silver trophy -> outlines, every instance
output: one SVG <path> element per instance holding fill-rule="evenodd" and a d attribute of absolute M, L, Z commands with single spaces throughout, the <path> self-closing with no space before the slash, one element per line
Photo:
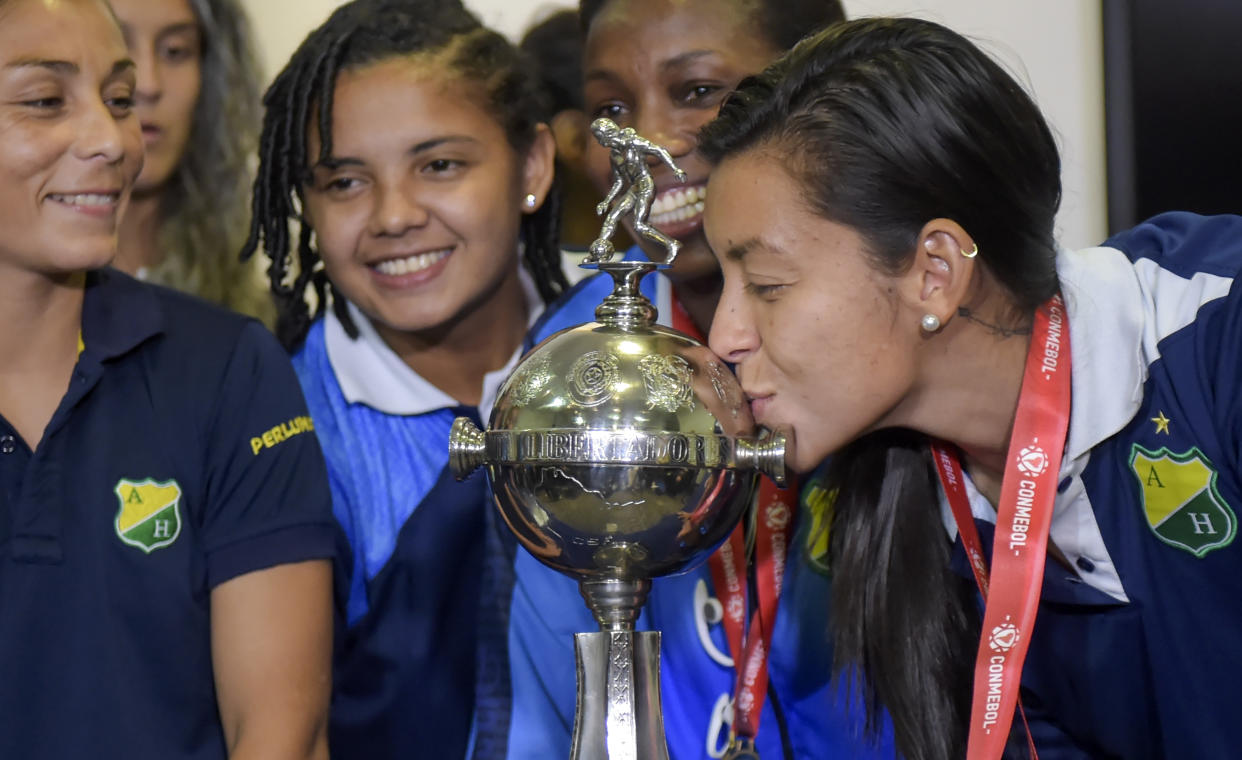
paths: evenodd
<path fill-rule="evenodd" d="M 601 631 L 576 634 L 578 694 L 571 760 L 668 760 L 659 689 L 660 633 L 634 631 L 654 577 L 686 571 L 701 563 L 728 535 L 749 505 L 758 472 L 784 482 L 785 438 L 777 433 L 761 441 L 736 379 L 720 359 L 695 339 L 655 324 L 656 310 L 638 289 L 641 278 L 658 267 L 652 262 L 612 262 L 611 235 L 621 214 L 633 211 L 635 231 L 664 244 L 672 260 L 678 244 L 645 223 L 655 190 L 645 159 L 652 153 L 673 166 L 667 151 L 603 118 L 591 124 L 598 140 L 611 150 L 617 180 L 598 213 L 609 211 L 600 239 L 593 243 L 589 260 L 614 278 L 614 291 L 596 308 L 596 322 L 561 331 L 531 350 L 502 387 L 485 432 L 464 417 L 455 421 L 450 438 L 450 461 L 458 479 L 485 465 L 499 512 L 524 547 L 545 564 L 576 579 Z"/>

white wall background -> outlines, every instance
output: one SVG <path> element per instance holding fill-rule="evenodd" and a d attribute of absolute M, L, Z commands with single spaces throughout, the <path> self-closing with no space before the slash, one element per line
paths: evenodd
<path fill-rule="evenodd" d="M 1106 218 L 1102 39 L 1099 0 L 843 0 L 848 16 L 906 14 L 937 20 L 969 36 L 1002 61 L 1033 94 L 1052 126 L 1062 151 L 1064 196 L 1056 227 L 1061 241 L 1072 248 L 1100 243 L 1106 235 Z M 270 75 L 279 69 L 305 35 L 341 3 L 337 0 L 243 0 L 252 15 L 264 63 Z M 516 39 L 527 25 L 560 7 L 573 7 L 573 2 L 541 0 L 465 0 L 487 24 Z"/>

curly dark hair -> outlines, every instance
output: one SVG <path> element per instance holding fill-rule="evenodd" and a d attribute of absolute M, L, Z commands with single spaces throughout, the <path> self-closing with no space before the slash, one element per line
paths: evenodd
<path fill-rule="evenodd" d="M 356 0 L 337 9 L 324 24 L 310 33 L 263 97 L 266 110 L 260 142 L 260 166 L 254 185 L 250 234 L 241 254 L 248 259 L 261 245 L 270 258 L 269 277 L 278 310 L 276 334 L 287 348 L 296 347 L 330 301 L 348 334 L 358 334 L 341 298 L 335 298 L 312 241 L 314 232 L 300 212 L 303 186 L 310 174 L 307 158 L 309 124 L 314 117 L 321 137 L 320 160 L 330 157 L 332 149 L 331 117 L 336 80 L 341 71 L 411 54 L 435 53 L 457 75 L 480 86 L 487 107 L 505 131 L 513 148 L 524 153 L 533 143 L 542 112 L 540 92 L 523 56 L 502 36 L 486 28 L 456 0 Z M 539 211 L 523 216 L 520 236 L 527 266 L 531 270 L 542 298 L 550 302 L 566 288 L 558 243 L 559 195 L 555 187 Z M 290 222 L 299 223 L 296 265 L 290 243 Z M 314 292 L 314 310 L 307 300 Z"/>

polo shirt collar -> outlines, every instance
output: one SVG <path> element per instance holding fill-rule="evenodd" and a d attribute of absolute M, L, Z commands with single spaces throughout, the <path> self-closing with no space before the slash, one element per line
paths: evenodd
<path fill-rule="evenodd" d="M 386 414 L 406 416 L 424 414 L 441 409 L 461 407 L 461 403 L 420 376 L 385 343 L 367 317 L 353 303 L 346 303 L 349 314 L 359 333 L 357 339 L 351 339 L 332 309 L 325 314 L 324 337 L 329 361 L 346 402 L 362 404 Z M 500 387 L 516 366 L 523 352 L 520 344 L 503 368 L 485 374 L 479 411 L 481 418 L 487 419 Z M 531 277 L 523 267 L 519 267 L 519 277 L 528 306 L 528 328 L 537 320 L 543 309 L 543 302 Z"/>
<path fill-rule="evenodd" d="M 1142 351 L 1143 297 L 1133 266 L 1123 253 L 1110 248 L 1092 248 L 1079 251 L 1062 251 L 1057 260 L 1057 269 L 1068 317 L 1072 364 L 1071 393 L 1071 414 L 1064 458 L 1066 462 L 1075 461 L 1128 425 L 1142 404 L 1144 386 L 1148 374 Z"/>
<path fill-rule="evenodd" d="M 1093 448 L 1126 427 L 1141 406 L 1147 372 L 1142 353 L 1143 301 L 1138 282 L 1127 257 L 1115 249 L 1095 248 L 1078 251 L 1060 250 L 1057 259 L 1058 276 L 1067 312 L 1072 363 L 1071 380 L 1071 414 L 1050 529 L 1050 538 L 1072 562 L 1085 557 L 1094 570 L 1068 582 L 1060 574 L 1058 583 L 1045 583 L 1044 595 L 1057 601 L 1081 604 L 1112 604 L 1130 601 L 1105 543 L 1081 478 Z M 995 524 L 997 517 L 993 506 L 977 490 L 967 472 L 965 484 L 973 518 Z M 957 537 L 956 523 L 943 489 L 939 495 L 942 521 L 950 537 Z"/>
<path fill-rule="evenodd" d="M 150 338 L 163 332 L 163 315 L 151 286 L 142 284 L 118 270 L 107 268 L 87 273 L 82 322 L 84 353 L 101 361 L 117 357 L 129 352 Z"/>

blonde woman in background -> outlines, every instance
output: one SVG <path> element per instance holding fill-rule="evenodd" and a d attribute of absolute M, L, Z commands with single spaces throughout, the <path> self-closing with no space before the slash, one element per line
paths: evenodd
<path fill-rule="evenodd" d="M 252 46 L 249 22 L 237 0 L 113 0 L 112 6 L 121 25 L 130 54 L 137 65 L 135 109 L 141 123 L 146 159 L 121 227 L 119 253 L 114 266 L 138 277 L 186 291 L 271 324 L 274 310 L 264 284 L 257 278 L 253 265 L 240 263 L 238 254 L 247 232 L 250 173 L 248 164 L 257 144 L 261 79 Z"/>

